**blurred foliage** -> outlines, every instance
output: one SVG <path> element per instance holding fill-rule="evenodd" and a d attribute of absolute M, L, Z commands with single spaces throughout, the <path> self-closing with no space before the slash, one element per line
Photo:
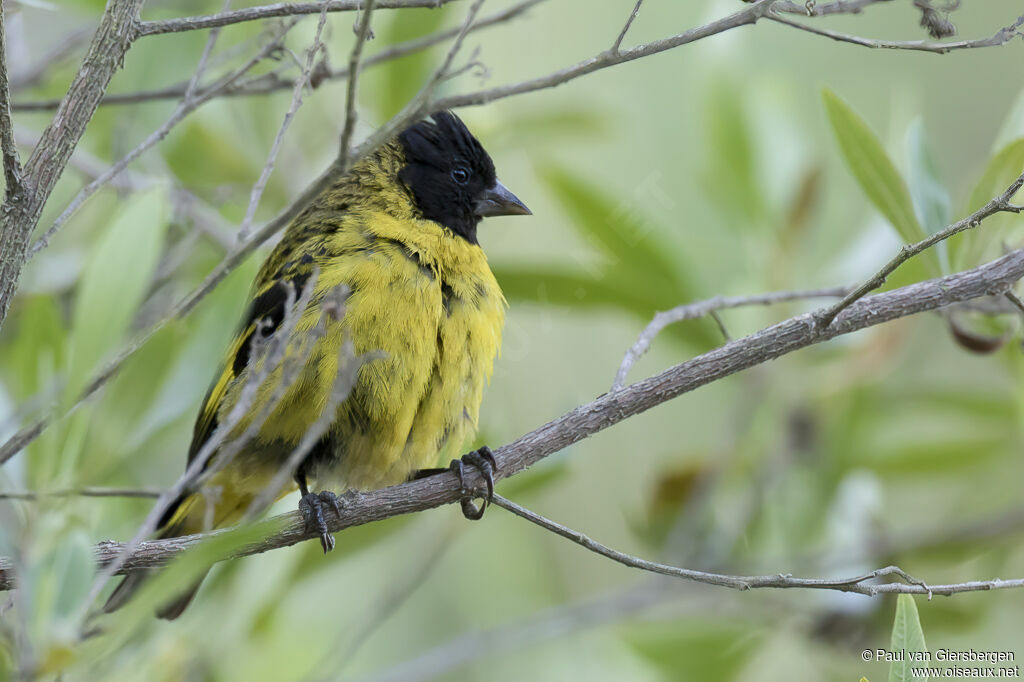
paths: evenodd
<path fill-rule="evenodd" d="M 873 273 L 905 242 L 918 240 L 979 209 L 1024 169 L 1024 92 L 1016 93 L 1015 45 L 943 57 L 863 49 L 760 24 L 546 91 L 461 111 L 495 159 L 501 179 L 533 208 L 534 218 L 484 222 L 480 236 L 510 305 L 503 352 L 482 410 L 482 442 L 499 446 L 606 391 L 624 352 L 654 312 L 712 296 L 851 284 Z M 118 614 L 87 617 L 97 636 L 77 640 L 95 575 L 90 546 L 102 538 L 129 539 L 151 506 L 149 500 L 52 497 L 37 503 L 0 501 L 0 555 L 13 558 L 22 587 L 0 611 L 0 676 L 68 680 L 295 680 L 369 678 L 465 634 L 460 656 L 416 672 L 444 679 L 774 680 L 883 679 L 897 668 L 860 659 L 862 649 L 925 646 L 961 649 L 1023 651 L 1017 633 L 1024 594 L 1009 591 L 929 601 L 796 591 L 735 593 L 674 583 L 652 604 L 619 609 L 644 578 L 492 508 L 482 524 L 464 524 L 456 508 L 346 530 L 328 557 L 313 543 L 216 566 L 187 615 L 170 624 L 149 615 L 162 596 L 204 570 L 211 557 L 253 539 L 245 529 L 182 556 Z M 499 485 L 501 493 L 623 551 L 694 568 L 746 574 L 851 575 L 892 563 L 934 583 L 1024 575 L 1020 498 L 1024 365 L 1017 317 L 960 312 L 952 323 L 933 315 L 901 321 L 808 349 L 709 386 L 572 447 Z M 131 168 L 151 181 L 143 192 L 105 189 L 86 204 L 29 267 L 0 337 L 0 435 L 6 436 L 44 409 L 68 404 L 99 367 L 200 282 L 225 253 L 205 228 L 236 228 L 290 99 L 285 93 L 218 99 L 202 107 Z M 0 469 L 0 489 L 49 491 L 76 486 L 166 487 L 181 474 L 196 410 L 239 315 L 262 254 L 249 258 L 184 319 L 172 321 L 134 356 L 102 392 Z M 516 21 L 468 37 L 491 76 L 484 82 L 474 70 L 443 86 L 451 92 L 531 78 L 605 49 L 633 4 L 573 2 L 541 4 Z M 285 141 L 257 218 L 271 217 L 327 165 L 341 122 L 345 82 L 328 80 L 307 96 Z M 20 3 L 7 11 L 12 73 L 46 54 L 74 28 L 94 25 L 103 1 L 77 0 L 60 5 Z M 1022 243 L 1021 217 L 1002 213 L 898 269 L 888 287 L 978 265 Z M 133 47 L 111 92 L 161 87 L 190 77 L 207 36 L 199 32 L 145 39 Z M 361 135 L 382 123 L 414 93 L 445 50 L 440 46 L 366 69 L 360 93 Z M 114 162 L 165 120 L 175 105 L 171 101 L 102 108 L 81 147 L 103 162 Z M 375 13 L 368 54 L 460 24 L 463 8 L 454 3 L 443 8 Z M 633 371 L 634 380 L 723 343 L 721 329 L 705 318 L 668 327 Z M 729 2 L 645 3 L 626 42 L 645 42 L 732 10 Z M 887 3 L 828 25 L 860 34 L 921 38 L 911 3 Z M 264 28 L 254 23 L 225 28 L 211 59 L 209 78 L 245 58 Z M 737 337 L 813 307 L 792 304 L 722 313 L 727 331 Z M 962 35 L 989 35 L 1015 18 L 992 2 L 955 13 Z M 61 96 L 77 64 L 69 59 L 14 96 L 21 101 Z M 352 41 L 352 15 L 331 15 L 326 41 L 332 67 L 344 67 Z M 69 167 L 39 226 L 44 231 L 88 177 Z M 219 1 L 147 4 L 146 19 L 218 12 Z M 316 18 L 307 18 L 289 39 L 290 52 L 302 54 L 313 34 Z M 19 130 L 40 132 L 49 115 L 28 112 L 15 117 Z M 258 71 L 295 75 L 296 63 L 284 53 Z M 198 221 L 179 190 L 198 196 L 206 221 Z M 987 356 L 964 351 L 972 343 L 989 346 Z"/>

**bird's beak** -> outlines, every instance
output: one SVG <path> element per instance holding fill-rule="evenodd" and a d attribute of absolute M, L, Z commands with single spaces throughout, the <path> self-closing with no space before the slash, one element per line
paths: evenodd
<path fill-rule="evenodd" d="M 532 215 L 530 209 L 500 182 L 496 180 L 494 185 L 485 191 L 475 204 L 474 209 L 477 216 L 484 217 L 510 215 Z"/>

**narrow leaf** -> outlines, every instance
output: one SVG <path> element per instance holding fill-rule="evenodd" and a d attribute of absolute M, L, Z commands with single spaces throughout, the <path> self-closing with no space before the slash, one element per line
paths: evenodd
<path fill-rule="evenodd" d="M 829 90 L 823 90 L 823 98 L 829 120 L 846 164 L 865 195 L 894 228 L 902 240 L 908 243 L 920 241 L 926 237 L 925 231 L 916 218 L 908 187 L 878 139 L 863 119 L 859 116 L 841 99 Z M 931 271 L 936 275 L 940 272 L 938 256 L 933 250 L 922 255 Z"/>
<path fill-rule="evenodd" d="M 93 250 L 76 292 L 72 317 L 68 395 L 76 395 L 84 385 L 86 379 L 126 334 L 131 320 L 143 298 L 159 259 L 167 222 L 168 206 L 165 188 L 159 188 L 134 195 L 127 200 Z"/>
<path fill-rule="evenodd" d="M 889 682 L 919 682 L 929 678 L 912 677 L 912 668 L 919 667 L 923 663 L 913 660 L 912 652 L 926 652 L 927 648 L 914 598 L 908 594 L 900 594 L 898 597 L 890 647 L 890 651 L 903 655 L 896 657 L 904 659 L 893 661 L 890 666 Z"/>

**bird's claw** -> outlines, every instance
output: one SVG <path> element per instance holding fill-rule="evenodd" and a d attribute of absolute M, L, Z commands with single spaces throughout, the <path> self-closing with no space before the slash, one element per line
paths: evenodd
<path fill-rule="evenodd" d="M 494 484 L 493 476 L 497 465 L 493 452 L 486 445 L 477 450 L 469 452 L 459 459 L 452 460 L 450 468 L 459 478 L 461 488 L 464 495 L 460 502 L 465 518 L 472 520 L 482 519 L 488 503 L 493 496 Z M 477 507 L 466 485 L 465 476 L 465 469 L 466 465 L 476 467 L 484 478 L 487 488 L 487 494 L 481 507 Z"/>
<path fill-rule="evenodd" d="M 299 504 L 299 509 L 303 516 L 308 534 L 315 532 L 320 536 L 321 545 L 325 554 L 335 548 L 335 539 L 329 531 L 324 514 L 325 508 L 331 509 L 337 517 L 341 517 L 342 505 L 335 493 L 328 491 L 322 491 L 318 493 L 308 493 L 301 498 Z"/>

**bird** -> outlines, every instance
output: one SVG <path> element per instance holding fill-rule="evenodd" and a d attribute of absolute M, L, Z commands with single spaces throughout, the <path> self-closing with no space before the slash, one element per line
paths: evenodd
<path fill-rule="evenodd" d="M 477 227 L 484 217 L 532 214 L 526 205 L 498 180 L 492 158 L 459 117 L 447 110 L 417 121 L 361 160 L 308 204 L 289 226 L 258 272 L 246 312 L 199 411 L 189 451 L 190 464 L 206 447 L 207 486 L 186 491 L 167 508 L 157 528 L 160 539 L 188 535 L 238 522 L 261 493 L 278 499 L 298 489 L 307 529 L 318 534 L 325 553 L 335 546 L 324 515 L 341 510 L 336 491 L 377 489 L 450 469 L 463 478 L 465 465 L 478 467 L 493 493 L 494 456 L 486 446 L 455 459 L 448 468 L 436 468 L 445 453 L 457 454 L 476 432 L 482 395 L 500 348 L 507 304 L 478 240 Z M 324 414 L 330 425 L 278 489 L 264 493 L 306 435 Z M 105 612 L 121 607 L 146 577 L 137 571 L 126 576 L 107 601 Z M 181 615 L 199 589 L 198 581 L 159 609 L 157 616 L 171 620 Z M 338 374 L 344 370 L 346 350 L 362 359 L 354 370 L 348 392 L 340 401 L 332 401 Z M 286 358 L 302 352 L 299 360 L 275 365 L 267 358 L 274 343 Z M 464 499 L 463 512 L 478 519 L 483 510 Z M 250 438 L 229 456 L 232 440 L 243 443 L 246 429 Z"/>

